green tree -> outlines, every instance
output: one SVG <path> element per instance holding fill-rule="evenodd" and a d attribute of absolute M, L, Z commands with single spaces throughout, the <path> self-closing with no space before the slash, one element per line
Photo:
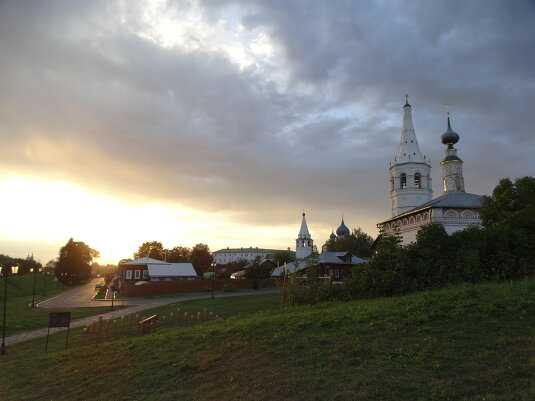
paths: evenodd
<path fill-rule="evenodd" d="M 245 273 L 246 278 L 252 279 L 254 280 L 253 285 L 253 289 L 258 289 L 258 279 L 262 279 L 269 278 L 273 267 L 273 263 L 268 261 L 261 262 L 261 259 L 258 255 L 253 261 L 250 266 L 246 268 Z"/>
<path fill-rule="evenodd" d="M 192 250 L 188 247 L 176 246 L 169 250 L 167 254 L 167 261 L 173 263 L 179 263 L 190 262 L 191 260 L 191 254 Z"/>
<path fill-rule="evenodd" d="M 501 179 L 493 191 L 492 196 L 484 196 L 483 201 L 483 206 L 480 211 L 483 225 L 488 227 L 503 222 L 514 220 L 515 223 L 521 223 L 527 218 L 532 219 L 535 214 L 535 178 L 527 176 L 521 178 L 517 178 L 514 182 L 507 178 Z"/>
<path fill-rule="evenodd" d="M 205 244 L 199 243 L 194 246 L 191 251 L 191 262 L 196 271 L 198 275 L 202 275 L 205 272 L 209 271 L 213 259 L 210 253 L 209 247 Z"/>
<path fill-rule="evenodd" d="M 166 250 L 164 248 L 161 242 L 157 241 L 152 241 L 148 242 L 145 242 L 139 247 L 137 252 L 133 256 L 135 260 L 140 258 L 147 257 L 154 259 L 160 260 L 164 260 Z"/>
<path fill-rule="evenodd" d="M 55 269 L 56 276 L 59 282 L 70 285 L 79 283 L 90 278 L 91 276 L 91 263 L 94 258 L 99 256 L 99 252 L 82 242 L 78 242 L 70 238 L 64 247 L 62 247 L 59 252 L 59 257 Z"/>
<path fill-rule="evenodd" d="M 276 264 L 278 262 L 279 265 L 283 265 L 285 263 L 289 263 L 294 262 L 296 258 L 295 256 L 295 252 L 293 252 L 289 250 L 281 250 L 283 251 L 278 251 L 273 254 L 273 260 Z"/>
<path fill-rule="evenodd" d="M 246 269 L 244 268 L 248 265 L 249 261 L 245 259 L 239 259 L 239 260 L 227 263 L 227 264 L 222 265 L 218 265 L 218 277 L 223 278 L 229 278 L 231 274 Z"/>
<path fill-rule="evenodd" d="M 318 278 L 319 272 L 319 254 L 317 251 L 313 251 L 312 253 L 305 258 L 306 274 L 309 279 L 315 280 Z"/>
<path fill-rule="evenodd" d="M 407 248 L 408 255 L 410 259 L 410 267 L 406 271 L 412 285 L 414 285 L 414 289 L 421 289 L 436 288 L 441 286 L 452 279 L 453 271 L 453 251 L 450 239 L 444 227 L 440 224 L 432 223 L 424 226 L 419 230 L 416 236 L 416 242 L 410 244 Z"/>
<path fill-rule="evenodd" d="M 373 243 L 373 238 L 359 228 L 354 230 L 351 234 L 341 238 L 340 237 L 326 241 L 327 250 L 333 252 L 349 252 L 355 256 L 363 258 L 372 256 L 371 246 Z"/>

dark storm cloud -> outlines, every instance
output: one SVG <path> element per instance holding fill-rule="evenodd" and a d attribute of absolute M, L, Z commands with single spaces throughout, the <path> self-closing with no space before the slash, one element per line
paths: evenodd
<path fill-rule="evenodd" d="M 164 48 L 134 34 L 142 25 L 143 3 L 124 2 L 125 8 L 111 2 L 5 2 L 0 5 L 0 135 L 2 139 L 0 167 L 7 174 L 16 171 L 39 177 L 64 179 L 141 202 L 151 198 L 174 201 L 190 207 L 239 213 L 248 223 L 288 223 L 303 207 L 314 211 L 318 222 L 329 226 L 332 213 L 344 212 L 354 218 L 349 224 L 373 230 L 374 223 L 389 215 L 387 164 L 397 152 L 405 91 L 411 95 L 415 127 L 423 153 L 432 157 L 435 195 L 439 195 L 441 147 L 438 139 L 445 129 L 443 102 L 452 102 L 454 128 L 462 135 L 458 150 L 465 163 L 468 191 L 488 193 L 500 177 L 533 174 L 535 81 L 535 30 L 532 23 L 535 9 L 532 2 L 463 1 L 443 2 L 258 1 L 212 1 L 200 1 L 203 17 L 214 24 L 232 11 L 247 30 L 263 30 L 273 41 L 279 60 L 268 68 L 287 77 L 287 83 L 279 85 L 263 73 L 267 68 L 239 68 L 221 52 Z M 190 2 L 169 2 L 167 11 L 178 14 Z"/>

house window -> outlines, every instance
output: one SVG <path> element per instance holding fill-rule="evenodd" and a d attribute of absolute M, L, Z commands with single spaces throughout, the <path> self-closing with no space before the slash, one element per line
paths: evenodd
<path fill-rule="evenodd" d="M 400 182 L 401 188 L 407 188 L 407 180 L 405 172 L 400 175 Z"/>
<path fill-rule="evenodd" d="M 139 270 L 135 270 L 135 274 L 134 278 L 136 279 L 140 279 L 141 275 L 141 271 Z"/>
<path fill-rule="evenodd" d="M 126 278 L 127 280 L 131 280 L 132 278 L 132 270 L 126 270 Z"/>
<path fill-rule="evenodd" d="M 335 277 L 338 278 L 339 278 L 339 271 L 337 268 L 335 271 Z"/>
<path fill-rule="evenodd" d="M 149 271 L 147 270 L 143 270 L 143 279 L 147 279 L 149 276 Z"/>

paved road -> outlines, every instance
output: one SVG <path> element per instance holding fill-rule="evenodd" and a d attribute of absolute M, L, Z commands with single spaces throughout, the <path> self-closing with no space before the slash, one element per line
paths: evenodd
<path fill-rule="evenodd" d="M 95 283 L 103 279 L 95 279 L 89 284 L 65 292 L 47 300 L 41 302 L 36 306 L 44 308 L 61 308 L 66 309 L 80 307 L 92 307 L 111 306 L 111 301 L 105 300 L 90 300 L 94 293 L 94 287 Z M 168 304 L 192 300 L 206 299 L 211 297 L 211 293 L 194 293 L 189 295 L 184 295 L 176 297 L 148 298 L 130 298 L 124 301 L 125 308 L 101 314 L 105 320 L 116 319 L 121 317 Z M 243 290 L 236 292 L 214 292 L 214 297 L 219 298 L 249 296 L 256 295 L 277 293 L 280 290 L 276 288 L 265 288 L 257 290 Z M 32 339 L 46 336 L 47 332 L 47 328 L 43 328 L 6 337 L 6 345 L 10 345 Z M 72 321 L 70 328 L 82 327 L 89 324 L 98 319 L 97 315 L 84 318 Z M 66 330 L 62 328 L 57 329 L 51 329 L 51 333 Z M 122 301 L 116 301 L 115 305 L 120 306 Z"/>
<path fill-rule="evenodd" d="M 66 308 L 85 307 L 106 306 L 106 304 L 99 305 L 99 304 L 91 300 L 95 293 L 94 287 L 97 283 L 105 281 L 101 278 L 96 278 L 87 284 L 64 292 L 46 300 L 37 303 L 37 306 L 43 308 Z"/>

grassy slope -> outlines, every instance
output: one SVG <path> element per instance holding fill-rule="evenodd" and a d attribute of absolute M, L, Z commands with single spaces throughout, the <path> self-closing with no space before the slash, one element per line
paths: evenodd
<path fill-rule="evenodd" d="M 44 328 L 48 326 L 49 313 L 63 310 L 34 308 L 29 307 L 32 301 L 34 276 L 30 274 L 22 276 L 12 276 L 8 277 L 7 298 L 6 335 L 9 335 L 30 330 Z M 36 282 L 35 302 L 52 296 L 71 288 L 53 281 L 52 275 L 44 277 L 38 274 Z M 108 308 L 76 308 L 70 310 L 72 320 L 101 313 L 110 309 Z M 0 302 L 1 308 L 3 308 L 4 286 L 4 279 L 0 278 Z M 44 288 L 44 279 L 47 279 L 46 288 L 46 296 L 43 296 Z M 0 317 L 4 310 L 0 309 Z"/>
<path fill-rule="evenodd" d="M 33 343 L 20 344 L 3 358 L 0 391 L 8 400 L 69 400 L 73 399 L 114 400 L 453 400 L 535 400 L 534 372 L 535 358 L 535 279 L 516 283 L 458 287 L 397 298 L 327 304 L 295 308 L 281 312 L 276 310 L 276 296 L 264 296 L 264 312 L 185 327 L 165 328 L 146 336 L 131 334 L 117 339 L 103 338 L 97 347 L 93 339 L 79 338 L 76 346 L 66 351 L 38 354 Z M 237 298 L 225 300 L 228 311 L 244 300 Z M 182 309 L 194 308 L 195 303 L 191 303 Z"/>

